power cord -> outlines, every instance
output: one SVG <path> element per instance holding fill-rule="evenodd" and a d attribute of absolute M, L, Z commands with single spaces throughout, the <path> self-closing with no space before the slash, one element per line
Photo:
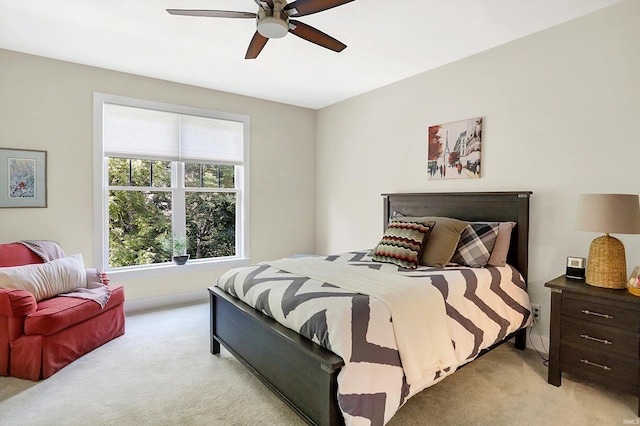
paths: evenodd
<path fill-rule="evenodd" d="M 538 324 L 535 318 L 533 320 L 533 326 L 529 330 L 529 341 L 532 347 L 537 353 L 543 361 L 544 366 L 548 367 L 549 358 L 545 358 L 544 354 L 548 352 L 545 347 L 539 330 L 537 326 Z M 540 351 L 534 344 L 531 335 L 535 329 L 539 339 L 542 346 L 543 352 Z"/>

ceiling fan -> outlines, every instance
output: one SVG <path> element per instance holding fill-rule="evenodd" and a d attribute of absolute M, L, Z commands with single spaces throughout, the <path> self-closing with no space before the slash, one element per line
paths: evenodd
<path fill-rule="evenodd" d="M 289 32 L 308 41 L 339 53 L 346 48 L 345 44 L 315 28 L 304 23 L 290 18 L 304 16 L 326 10 L 352 1 L 354 0 L 296 0 L 289 4 L 284 0 L 254 0 L 258 6 L 258 13 L 216 10 L 201 10 L 167 9 L 168 14 L 177 15 L 230 18 L 255 18 L 257 23 L 257 29 L 246 52 L 245 59 L 255 59 L 264 47 L 270 38 L 282 38 Z"/>

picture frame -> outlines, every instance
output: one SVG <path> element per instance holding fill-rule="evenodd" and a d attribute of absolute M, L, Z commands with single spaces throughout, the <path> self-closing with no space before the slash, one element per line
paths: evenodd
<path fill-rule="evenodd" d="M 475 179 L 481 177 L 482 126 L 483 122 L 482 116 L 468 119 L 429 127 L 427 169 L 428 180 L 463 179 Z"/>
<path fill-rule="evenodd" d="M 47 208 L 47 151 L 5 148 L 0 148 L 0 208 Z"/>

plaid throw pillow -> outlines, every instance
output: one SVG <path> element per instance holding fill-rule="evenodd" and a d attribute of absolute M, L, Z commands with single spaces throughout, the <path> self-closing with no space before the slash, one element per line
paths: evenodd
<path fill-rule="evenodd" d="M 499 228 L 499 223 L 490 223 L 474 222 L 467 225 L 463 230 L 455 253 L 450 262 L 472 267 L 482 267 L 486 266 L 495 244 Z"/>
<path fill-rule="evenodd" d="M 413 269 L 417 267 L 423 245 L 423 243 L 435 224 L 433 221 L 419 222 L 392 220 L 388 225 L 382 239 L 373 251 L 372 256 L 374 261 L 389 263 L 395 264 L 404 268 Z"/>

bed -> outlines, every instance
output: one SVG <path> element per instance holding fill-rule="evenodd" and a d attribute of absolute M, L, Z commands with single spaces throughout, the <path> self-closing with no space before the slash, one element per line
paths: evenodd
<path fill-rule="evenodd" d="M 443 294 L 443 305 L 449 317 L 453 350 L 436 355 L 434 359 L 457 356 L 457 363 L 439 364 L 435 374 L 415 375 L 404 371 L 406 357 L 398 358 L 402 342 L 393 342 L 393 322 L 385 304 L 370 296 L 354 295 L 354 290 L 337 288 L 330 281 L 307 274 L 298 275 L 279 263 L 270 262 L 230 271 L 209 288 L 211 312 L 210 351 L 218 355 L 221 344 L 308 423 L 318 425 L 367 424 L 385 424 L 412 395 L 433 384 L 502 343 L 514 339 L 516 348 L 525 349 L 526 327 L 531 324 L 530 305 L 526 291 L 528 263 L 529 207 L 530 192 L 383 194 L 384 229 L 394 215 L 451 217 L 470 222 L 516 222 L 511 237 L 506 266 L 483 268 L 419 268 L 412 270 L 385 265 L 381 267 L 372 261 L 369 251 L 357 251 L 308 260 L 310 266 L 325 261 L 350 270 L 357 266 L 361 270 L 379 269 L 392 273 L 400 272 L 401 278 L 408 281 L 424 276 L 448 274 L 446 281 L 462 280 L 462 286 L 483 281 L 478 276 L 489 273 L 492 291 L 498 290 L 508 306 L 496 306 L 495 302 L 475 301 L 472 310 L 467 304 L 470 298 L 467 289 L 459 302 L 448 295 L 457 291 L 451 287 L 433 285 Z M 323 309 L 315 308 L 309 317 L 295 318 L 295 307 L 285 309 L 284 294 L 302 294 L 303 285 L 307 295 L 328 292 L 331 297 L 317 298 L 330 301 Z M 473 312 L 480 303 L 494 317 L 488 331 L 469 332 L 478 328 L 467 317 L 482 315 Z M 351 345 L 335 332 L 335 327 L 350 323 Z M 354 312 L 365 310 L 369 316 L 364 320 L 357 320 Z M 336 307 L 349 300 L 351 310 L 345 313 Z M 358 351 L 360 358 L 375 355 L 377 361 L 355 360 Z M 370 392 L 360 392 L 357 386 L 367 386 Z M 329 314 L 338 315 L 338 319 L 326 320 Z M 310 303 L 311 296 L 295 304 Z M 294 314 L 282 316 L 281 308 Z M 354 343 L 359 337 L 367 346 Z M 276 286 L 286 281 L 285 288 Z M 505 293 L 502 286 L 511 286 Z"/>

